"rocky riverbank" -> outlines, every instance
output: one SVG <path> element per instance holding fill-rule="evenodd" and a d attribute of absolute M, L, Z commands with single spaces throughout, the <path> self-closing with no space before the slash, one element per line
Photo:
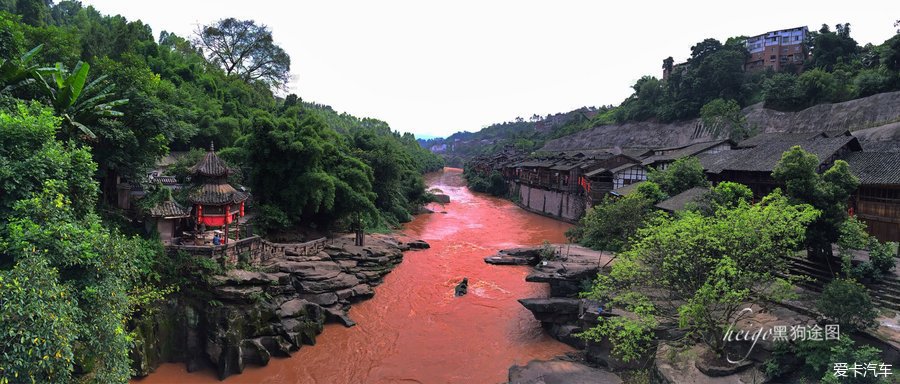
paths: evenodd
<path fill-rule="evenodd" d="M 152 312 L 143 314 L 135 324 L 136 342 L 132 355 L 136 372 L 141 376 L 149 374 L 162 362 L 184 362 L 191 372 L 211 365 L 221 379 L 242 371 L 247 364 L 267 365 L 271 357 L 285 357 L 305 345 L 313 345 L 326 322 L 335 322 L 348 326 L 356 325 L 347 313 L 353 303 L 370 298 L 374 295 L 373 287 L 381 283 L 383 277 L 402 261 L 404 250 L 428 248 L 428 244 L 419 240 L 400 239 L 385 235 L 366 235 L 365 246 L 354 246 L 352 235 L 331 240 L 324 250 L 312 256 L 286 256 L 250 270 L 232 269 L 222 275 L 210 276 L 191 291 L 179 293 Z"/>
<path fill-rule="evenodd" d="M 549 284 L 551 296 L 547 298 L 527 298 L 518 300 L 542 323 L 543 328 L 556 339 L 579 349 L 588 349 L 576 357 L 567 356 L 545 361 L 532 361 L 524 366 L 514 366 L 509 369 L 509 383 L 618 383 L 622 381 L 617 375 L 596 366 L 614 367 L 621 366 L 609 361 L 609 346 L 592 345 L 573 335 L 596 325 L 599 317 L 609 315 L 603 312 L 599 303 L 577 297 L 580 292 L 586 289 L 601 270 L 609 265 L 613 255 L 574 245 L 553 245 L 553 255 L 549 257 L 541 247 L 532 247 L 501 250 L 498 254 L 484 258 L 486 263 L 498 265 L 530 265 L 534 268 L 526 277 L 526 281 Z"/>
<path fill-rule="evenodd" d="M 702 344 L 685 343 L 684 335 L 674 323 L 662 322 L 654 331 L 658 342 L 656 348 L 637 361 L 623 362 L 611 353 L 611 344 L 605 340 L 599 343 L 578 338 L 576 334 L 595 326 L 608 317 L 630 315 L 617 309 L 605 309 L 602 303 L 578 297 L 578 293 L 587 289 L 590 281 L 611 264 L 613 259 L 611 254 L 568 245 L 555 245 L 554 257 L 541 259 L 541 247 L 502 250 L 496 255 L 485 258 L 485 262 L 504 265 L 533 265 L 533 271 L 525 277 L 527 281 L 548 283 L 551 291 L 550 297 L 519 299 L 520 303 L 530 311 L 548 333 L 558 340 L 584 351 L 575 358 L 568 357 L 547 361 L 533 361 L 525 366 L 510 367 L 509 383 L 556 382 L 616 382 L 607 379 L 592 381 L 581 381 L 600 366 L 615 372 L 626 370 L 644 370 L 650 381 L 656 383 L 764 383 L 772 380 L 764 372 L 763 366 L 777 348 L 773 340 L 731 342 L 727 347 L 730 355 L 747 357 L 739 365 L 723 361 Z M 751 312 L 735 325 L 736 329 L 745 331 L 770 330 L 777 326 L 789 328 L 796 325 L 810 328 L 817 323 L 817 313 L 805 306 L 808 300 L 788 302 L 777 305 L 773 303 L 746 303 Z M 873 346 L 882 351 L 883 361 L 894 362 L 899 358 L 896 346 L 880 337 L 877 329 L 875 333 L 863 332 L 851 335 L 856 342 Z M 797 293 L 803 297 L 814 297 L 815 293 L 797 287 Z M 546 381 L 534 381 L 534 377 L 545 377 Z"/>

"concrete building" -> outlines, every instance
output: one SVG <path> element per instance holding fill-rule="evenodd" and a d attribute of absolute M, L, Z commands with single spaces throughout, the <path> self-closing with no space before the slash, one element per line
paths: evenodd
<path fill-rule="evenodd" d="M 746 40 L 745 45 L 750 54 L 745 67 L 746 71 L 769 69 L 779 71 L 789 66 L 794 65 L 799 69 L 807 57 L 808 53 L 805 48 L 804 43 L 809 33 L 808 28 L 804 26 L 789 29 L 774 31 L 751 37 Z"/>
<path fill-rule="evenodd" d="M 788 29 L 773 31 L 751 37 L 745 41 L 745 45 L 750 55 L 745 62 L 744 71 L 750 71 L 770 69 L 780 71 L 793 66 L 798 73 L 801 69 L 809 53 L 804 44 L 809 34 L 808 27 L 803 26 Z M 669 67 L 663 65 L 663 80 L 667 79 L 674 72 L 687 69 L 688 62 L 682 62 Z"/>

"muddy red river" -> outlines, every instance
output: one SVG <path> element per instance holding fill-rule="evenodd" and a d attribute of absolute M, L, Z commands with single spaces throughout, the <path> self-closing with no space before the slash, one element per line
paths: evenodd
<path fill-rule="evenodd" d="M 530 313 L 515 300 L 522 298 L 548 296 L 545 285 L 524 282 L 529 267 L 495 266 L 485 264 L 482 259 L 503 248 L 540 244 L 544 241 L 564 242 L 564 232 L 570 225 L 524 211 L 509 201 L 471 192 L 465 188 L 460 169 L 448 169 L 428 176 L 428 184 L 450 195 L 451 204 L 431 206 L 437 213 L 418 216 L 401 231 L 408 236 L 426 240 L 431 246 L 429 250 L 407 252 L 402 263 L 387 276 L 373 299 L 354 305 L 348 314 L 359 324 L 351 329 L 331 323 L 318 338 L 316 346 L 305 346 L 288 358 L 274 359 L 265 367 L 249 367 L 241 374 L 228 377 L 225 383 L 497 383 L 506 381 L 508 368 L 513 364 L 523 364 L 533 359 L 545 359 L 568 352 L 571 348 L 547 336 Z M 182 363 L 163 365 L 146 378 L 134 382 L 142 384 L 159 383 L 219 383 L 212 371 L 187 373 Z M 469 278 L 469 294 L 454 298 L 454 287 L 464 276 Z"/>

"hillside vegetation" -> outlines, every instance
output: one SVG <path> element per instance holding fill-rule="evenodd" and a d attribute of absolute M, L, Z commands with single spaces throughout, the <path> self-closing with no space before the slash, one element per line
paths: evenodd
<path fill-rule="evenodd" d="M 196 35 L 187 38 L 163 31 L 156 35 L 146 23 L 108 15 L 74 1 L 2 0 L 0 8 L 0 304 L 0 383 L 41 382 L 127 383 L 133 373 L 129 353 L 135 342 L 132 324 L 178 289 L 189 290 L 192 283 L 222 268 L 210 259 L 167 255 L 155 234 L 146 234 L 141 223 L 115 208 L 117 183 L 136 183 L 153 192 L 146 175 L 169 150 L 191 151 L 194 160 L 212 145 L 237 173 L 229 181 L 250 186 L 258 229 L 277 230 L 302 226 L 336 231 L 360 225 L 385 228 L 410 219 L 410 213 L 428 198 L 421 173 L 442 167 L 442 161 L 418 145 L 413 135 L 394 133 L 386 123 L 337 113 L 329 107 L 304 102 L 295 94 L 280 97 L 290 76 L 290 57 L 274 43 L 270 29 L 251 20 L 223 19 L 198 28 Z M 183 171 L 193 162 L 189 160 L 174 167 Z"/>
<path fill-rule="evenodd" d="M 852 129 L 872 128 L 867 123 L 889 124 L 892 119 L 850 117 L 864 126 L 850 125 L 845 117 L 820 112 L 829 112 L 822 105 L 845 102 L 900 90 L 900 33 L 877 45 L 869 44 L 861 46 L 852 38 L 850 24 L 839 24 L 832 28 L 823 24 L 818 31 L 811 31 L 802 48 L 810 54 L 801 66 L 786 66 L 780 73 L 771 70 L 745 71 L 743 66 L 750 54 L 743 44 L 744 36 L 732 37 L 723 42 L 710 37 L 692 46 L 690 58 L 683 65 L 676 65 L 671 57 L 662 61 L 662 68 L 672 70 L 667 80 L 650 75 L 640 78 L 632 87 L 633 93 L 617 106 L 581 109 L 595 112 L 587 115 L 568 112 L 564 121 L 540 130 L 535 127 L 550 118 L 495 124 L 476 132 L 461 132 L 444 139 L 431 140 L 423 144 L 455 165 L 480 154 L 491 153 L 507 145 L 513 145 L 522 150 L 531 151 L 544 147 L 549 150 L 593 146 L 660 146 L 682 144 L 696 138 L 699 121 L 740 120 L 739 115 L 748 115 L 746 124 L 730 127 L 725 131 L 699 132 L 701 136 L 711 134 L 739 139 L 759 130 L 769 130 L 769 123 L 776 125 L 778 131 L 791 130 L 778 123 L 782 113 L 810 110 L 795 116 L 794 122 L 808 118 L 819 123 L 826 119 L 834 125 Z M 891 113 L 888 103 L 881 103 L 883 112 Z M 594 133 L 577 133 L 594 128 Z M 612 126 L 604 131 L 601 126 Z"/>

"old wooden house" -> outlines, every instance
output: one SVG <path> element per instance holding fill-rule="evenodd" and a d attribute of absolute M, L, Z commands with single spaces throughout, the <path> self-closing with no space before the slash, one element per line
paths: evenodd
<path fill-rule="evenodd" d="M 834 161 L 851 153 L 862 150 L 859 142 L 855 137 L 842 135 L 827 138 L 823 135 L 816 135 L 811 138 L 799 139 L 795 137 L 779 136 L 771 136 L 765 140 L 760 140 L 751 147 L 698 156 L 711 182 L 716 183 L 723 181 L 737 182 L 748 186 L 753 191 L 755 198 L 760 198 L 780 186 L 772 177 L 772 172 L 784 153 L 797 144 L 804 150 L 817 156 L 819 160 L 818 171 L 822 172 L 832 165 Z"/>
<path fill-rule="evenodd" d="M 859 178 L 860 185 L 851 202 L 851 207 L 856 216 L 866 223 L 870 234 L 882 241 L 900 241 L 900 153 L 894 152 L 854 152 L 845 157 L 853 174 Z"/>

